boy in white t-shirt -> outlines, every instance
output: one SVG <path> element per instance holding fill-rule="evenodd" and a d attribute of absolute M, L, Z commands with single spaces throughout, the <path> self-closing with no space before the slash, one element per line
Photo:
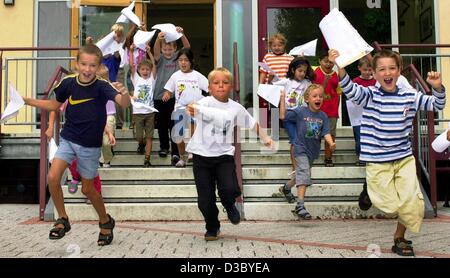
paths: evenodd
<path fill-rule="evenodd" d="M 156 76 L 156 68 L 154 65 L 154 60 L 150 51 L 147 52 L 152 61 L 145 59 L 140 62 L 137 68 L 137 75 L 131 67 L 134 90 L 132 99 L 133 111 L 133 117 L 135 125 L 135 137 L 138 142 L 138 147 L 137 152 L 142 155 L 145 151 L 144 167 L 151 167 L 150 157 L 152 146 L 152 141 L 154 130 L 155 112 L 153 100 L 154 85 Z M 144 142 L 144 131 L 145 133 L 145 144 Z"/>
<path fill-rule="evenodd" d="M 186 113 L 186 106 L 203 98 L 203 94 L 206 94 L 208 90 L 208 81 L 205 76 L 193 69 L 194 61 L 194 56 L 191 50 L 187 48 L 183 48 L 178 52 L 176 60 L 177 60 L 180 70 L 174 73 L 167 82 L 164 88 L 166 90 L 162 99 L 165 102 L 169 101 L 172 96 L 175 95 L 175 107 L 171 118 L 176 122 L 171 132 L 172 139 L 177 145 L 180 157 L 180 160 L 174 165 L 177 167 L 185 167 L 188 159 L 185 150 L 184 133 L 184 129 L 188 127 L 190 117 Z M 193 122 L 191 120 L 190 125 L 191 136 L 195 130 Z"/>
<path fill-rule="evenodd" d="M 187 151 L 193 153 L 193 170 L 198 196 L 198 206 L 205 219 L 206 225 L 205 241 L 217 240 L 220 232 L 220 222 L 218 218 L 219 211 L 216 205 L 216 183 L 221 202 L 227 212 L 228 218 L 232 224 L 238 224 L 240 220 L 240 215 L 235 205 L 235 198 L 241 195 L 235 170 L 233 138 L 234 126 L 250 128 L 257 132 L 265 145 L 272 146 L 272 139 L 261 129 L 259 125 L 241 104 L 229 99 L 229 95 L 232 91 L 233 86 L 231 73 L 226 68 L 217 68 L 208 75 L 210 96 L 203 98 L 196 103 L 192 103 L 187 106 L 187 112 L 196 118 L 197 127 L 187 147 Z"/>

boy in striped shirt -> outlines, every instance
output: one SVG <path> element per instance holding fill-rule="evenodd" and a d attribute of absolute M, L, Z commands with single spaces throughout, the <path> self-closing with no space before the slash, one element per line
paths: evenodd
<path fill-rule="evenodd" d="M 401 256 L 414 256 L 412 242 L 403 238 L 407 229 L 415 233 L 419 233 L 424 213 L 424 206 L 423 197 L 416 174 L 415 160 L 412 153 L 409 137 L 415 115 L 418 110 L 436 111 L 445 108 L 445 92 L 439 72 L 428 72 L 427 82 L 432 86 L 433 92 L 432 96 L 425 95 L 413 89 L 405 88 L 399 88 L 396 84 L 401 72 L 402 63 L 400 55 L 390 50 L 383 50 L 373 56 L 372 65 L 375 79 L 380 83 L 380 87 L 363 87 L 352 82 L 344 69 L 339 69 L 340 84 L 347 98 L 363 108 L 363 115 L 361 123 L 361 147 L 360 160 L 366 162 L 366 179 L 368 186 L 368 192 L 373 205 L 387 214 L 398 216 L 397 228 L 394 234 L 394 245 L 391 250 Z M 329 58 L 333 63 L 339 55 L 338 50 L 330 50 Z"/>

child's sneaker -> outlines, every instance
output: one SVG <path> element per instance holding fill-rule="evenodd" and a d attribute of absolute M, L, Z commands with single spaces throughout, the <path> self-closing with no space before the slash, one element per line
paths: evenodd
<path fill-rule="evenodd" d="M 300 218 L 305 219 L 303 220 L 308 220 L 312 219 L 312 217 L 308 211 L 306 209 L 303 203 L 302 205 L 297 204 L 297 205 L 293 211 L 292 212 Z"/>
<path fill-rule="evenodd" d="M 144 154 L 145 152 L 145 144 L 139 144 L 137 149 L 137 153 L 140 154 Z"/>
<path fill-rule="evenodd" d="M 296 198 L 293 194 L 292 195 L 291 189 L 286 189 L 286 187 L 288 187 L 286 183 L 285 185 L 280 187 L 279 190 L 284 196 L 288 203 L 292 203 L 295 202 Z"/>
<path fill-rule="evenodd" d="M 68 186 L 68 192 L 72 194 L 75 194 L 76 193 L 78 189 L 78 185 L 79 181 L 74 179 L 72 179 Z"/>
<path fill-rule="evenodd" d="M 324 161 L 325 167 L 334 167 L 334 163 L 333 163 L 332 159 L 325 159 Z"/>
<path fill-rule="evenodd" d="M 230 207 L 225 209 L 227 213 L 228 218 L 232 224 L 236 225 L 240 223 L 240 214 L 238 210 L 234 204 Z"/>
<path fill-rule="evenodd" d="M 146 154 L 144 162 L 144 167 L 145 167 L 147 168 L 152 166 L 150 162 L 150 156 L 147 156 Z"/>
<path fill-rule="evenodd" d="M 102 167 L 105 168 L 110 168 L 111 167 L 110 163 L 103 163 Z"/>
<path fill-rule="evenodd" d="M 220 231 L 221 230 L 216 230 L 218 231 L 206 231 L 205 235 L 204 236 L 205 240 L 208 241 L 214 241 L 219 239 Z"/>
<path fill-rule="evenodd" d="M 181 158 L 177 155 L 173 155 L 171 159 L 171 165 L 174 166 L 175 166 L 180 159 Z"/>
<path fill-rule="evenodd" d="M 161 149 L 158 153 L 159 156 L 162 157 L 167 157 L 169 151 L 166 149 Z"/>

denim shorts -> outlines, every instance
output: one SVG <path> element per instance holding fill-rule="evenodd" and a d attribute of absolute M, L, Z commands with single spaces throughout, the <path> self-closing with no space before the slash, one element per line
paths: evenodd
<path fill-rule="evenodd" d="M 309 186 L 312 184 L 311 175 L 311 168 L 313 164 L 313 161 L 309 159 L 306 155 L 295 156 L 296 165 L 297 163 L 296 170 L 296 185 L 304 185 Z"/>
<path fill-rule="evenodd" d="M 283 123 L 284 127 L 287 132 L 289 140 L 289 144 L 293 145 L 295 141 L 297 136 L 297 131 L 296 122 L 295 122 L 284 120 Z"/>
<path fill-rule="evenodd" d="M 71 142 L 61 137 L 60 140 L 60 144 L 54 157 L 66 161 L 70 165 L 74 159 L 77 159 L 77 170 L 83 178 L 88 179 L 94 179 L 97 175 L 97 171 L 99 164 L 99 160 L 101 153 L 101 147 L 85 147 Z"/>

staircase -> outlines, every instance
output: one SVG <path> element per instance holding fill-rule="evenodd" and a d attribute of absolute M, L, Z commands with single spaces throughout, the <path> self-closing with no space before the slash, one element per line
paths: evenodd
<path fill-rule="evenodd" d="M 102 181 L 102 193 L 108 212 L 118 220 L 204 220 L 196 204 L 197 196 L 191 165 L 185 168 L 177 168 L 170 166 L 170 158 L 158 158 L 159 143 L 157 138 L 154 139 L 151 161 L 153 168 L 143 168 L 143 155 L 136 155 L 137 144 L 132 137 L 132 130 L 116 130 L 116 137 L 118 142 L 115 148 L 115 156 L 111 163 L 112 167 L 99 169 Z M 320 158 L 316 160 L 312 171 L 313 185 L 306 190 L 306 206 L 314 218 L 364 218 L 376 215 L 380 212 L 373 208 L 366 212 L 359 210 L 357 201 L 365 176 L 365 168 L 354 166 L 356 160 L 353 137 L 351 129 L 337 129 L 337 150 L 334 155 L 335 167 L 331 168 L 323 166 L 323 150 Z M 291 170 L 287 137 L 283 129 L 281 133 L 278 153 L 266 154 L 260 152 L 261 145 L 256 142 L 249 143 L 247 138 L 242 144 L 242 159 L 244 191 L 244 216 L 246 220 L 293 220 L 297 219 L 291 212 L 295 204 L 288 204 L 277 189 L 285 183 Z M 66 184 L 63 188 L 67 212 L 72 220 L 97 220 L 98 216 L 92 206 L 87 204 L 80 190 L 75 194 L 68 193 Z M 226 214 L 221 211 L 219 217 L 226 220 Z M 292 193 L 297 194 L 295 188 Z"/>

